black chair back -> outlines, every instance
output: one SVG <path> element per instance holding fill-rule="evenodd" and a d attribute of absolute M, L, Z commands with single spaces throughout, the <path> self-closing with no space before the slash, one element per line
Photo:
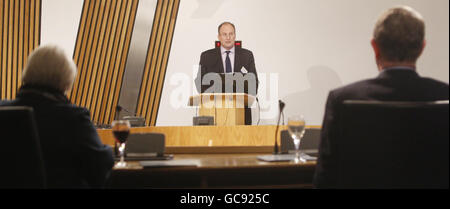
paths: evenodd
<path fill-rule="evenodd" d="M 46 184 L 44 167 L 43 162 L 38 134 L 33 113 L 33 109 L 29 107 L 0 107 L 0 134 L 2 132 L 0 157 L 2 170 L 0 173 L 0 188 L 45 188 Z"/>
<path fill-rule="evenodd" d="M 361 101 L 344 101 L 339 117 L 340 135 L 337 147 L 338 163 L 338 188 L 448 188 L 449 170 L 449 114 L 448 101 L 440 102 L 383 102 Z"/>
<path fill-rule="evenodd" d="M 235 47 L 240 48 L 242 48 L 242 41 L 235 41 Z M 220 48 L 221 46 L 221 42 L 219 41 L 215 41 L 215 48 Z"/>

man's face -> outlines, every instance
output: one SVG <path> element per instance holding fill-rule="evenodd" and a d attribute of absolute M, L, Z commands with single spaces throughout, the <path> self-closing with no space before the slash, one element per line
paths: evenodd
<path fill-rule="evenodd" d="M 235 43 L 235 37 L 236 39 L 234 27 L 229 24 L 224 24 L 220 29 L 219 33 L 218 38 L 224 48 L 228 50 L 234 47 Z"/>

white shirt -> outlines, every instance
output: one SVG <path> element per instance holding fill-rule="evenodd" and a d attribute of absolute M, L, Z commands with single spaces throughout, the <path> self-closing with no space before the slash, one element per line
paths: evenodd
<path fill-rule="evenodd" d="M 226 50 L 223 46 L 219 47 L 221 48 L 222 61 L 224 69 L 224 73 L 226 73 L 226 63 L 225 63 L 227 55 L 226 51 L 230 51 L 229 56 L 231 63 L 231 67 L 232 73 L 234 72 L 234 68 L 235 52 L 235 47 L 231 48 L 230 50 Z"/>

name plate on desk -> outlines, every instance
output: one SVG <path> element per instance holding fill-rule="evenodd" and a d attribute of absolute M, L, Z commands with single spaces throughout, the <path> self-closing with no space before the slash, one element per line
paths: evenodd
<path fill-rule="evenodd" d="M 300 148 L 301 152 L 309 154 L 313 154 L 317 153 L 319 148 L 320 140 L 321 129 L 319 128 L 307 128 L 303 137 L 301 140 L 300 144 Z M 286 154 L 290 154 L 295 153 L 295 147 L 292 139 L 287 130 L 284 130 L 280 132 L 281 138 L 281 153 Z"/>
<path fill-rule="evenodd" d="M 164 134 L 154 133 L 140 133 L 136 134 L 130 134 L 125 151 L 127 157 L 160 157 L 164 156 L 165 150 L 165 138 Z"/>

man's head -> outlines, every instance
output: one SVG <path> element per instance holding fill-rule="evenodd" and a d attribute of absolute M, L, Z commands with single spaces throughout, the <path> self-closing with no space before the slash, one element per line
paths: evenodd
<path fill-rule="evenodd" d="M 51 45 L 47 45 L 45 46 L 41 46 L 32 52 L 29 57 L 25 68 L 23 73 L 22 80 L 23 84 L 28 85 L 35 85 L 51 87 L 59 90 L 62 92 L 67 92 L 72 86 L 75 79 L 77 69 L 75 64 L 70 58 L 66 56 L 63 50 L 57 46 Z"/>
<path fill-rule="evenodd" d="M 381 15 L 377 21 L 374 31 L 372 43 L 376 56 L 377 62 L 380 65 L 394 65 L 399 64 L 414 65 L 424 49 L 425 43 L 425 24 L 422 17 L 418 12 L 411 8 L 406 6 L 399 6 L 387 10 Z"/>
<path fill-rule="evenodd" d="M 218 38 L 224 48 L 228 50 L 234 47 L 236 37 L 235 28 L 234 24 L 233 24 L 229 22 L 223 22 L 218 28 Z"/>

